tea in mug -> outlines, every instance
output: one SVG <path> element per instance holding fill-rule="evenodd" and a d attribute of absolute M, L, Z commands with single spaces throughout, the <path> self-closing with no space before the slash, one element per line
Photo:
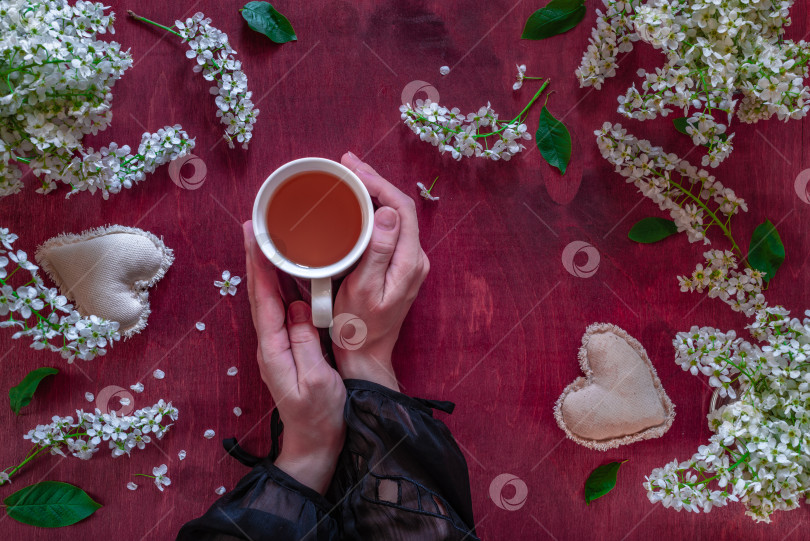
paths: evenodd
<path fill-rule="evenodd" d="M 296 174 L 285 180 L 274 192 L 268 205 L 266 219 L 268 233 L 277 250 L 288 260 L 305 267 L 326 267 L 343 259 L 357 243 L 362 230 L 362 210 L 357 197 L 348 184 L 335 175 L 318 171 L 310 171 Z"/>

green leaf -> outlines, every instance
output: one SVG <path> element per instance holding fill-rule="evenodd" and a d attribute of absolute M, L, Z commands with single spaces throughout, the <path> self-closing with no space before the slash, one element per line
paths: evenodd
<path fill-rule="evenodd" d="M 618 470 L 623 463 L 628 460 L 620 462 L 613 462 L 597 467 L 590 475 L 586 481 L 585 486 L 585 499 L 587 504 L 594 500 L 603 496 L 609 492 L 615 487 Z"/>
<path fill-rule="evenodd" d="M 541 113 L 536 138 L 537 147 L 540 151 L 544 159 L 551 165 L 558 168 L 564 175 L 570 161 L 572 144 L 570 133 L 564 124 L 553 116 L 544 105 Z"/>
<path fill-rule="evenodd" d="M 19 522 L 30 525 L 48 528 L 54 528 L 72 525 L 92 515 L 102 505 L 94 501 L 81 489 L 71 484 L 53 481 L 44 481 L 24 488 L 8 496 L 4 501 L 8 516 Z"/>
<path fill-rule="evenodd" d="M 687 117 L 682 117 L 673 119 L 673 123 L 677 131 L 684 134 L 688 135 L 686 128 L 689 124 Z"/>
<path fill-rule="evenodd" d="M 48 367 L 42 367 L 29 372 L 17 386 L 13 387 L 9 390 L 10 405 L 15 414 L 19 414 L 20 410 L 29 404 L 42 379 L 50 375 L 54 375 L 59 373 L 59 369 Z"/>
<path fill-rule="evenodd" d="M 250 28 L 265 35 L 274 42 L 280 44 L 297 40 L 297 37 L 291 24 L 287 18 L 276 10 L 270 3 L 258 1 L 250 1 L 240 10 L 244 19 L 246 20 Z"/>
<path fill-rule="evenodd" d="M 655 217 L 649 217 L 641 220 L 634 225 L 628 233 L 628 237 L 632 240 L 639 243 L 648 244 L 654 243 L 662 240 L 678 232 L 677 227 L 672 220 Z"/>
<path fill-rule="evenodd" d="M 765 222 L 757 227 L 753 233 L 749 247 L 748 260 L 752 267 L 765 273 L 764 281 L 769 282 L 774 276 L 776 272 L 785 260 L 785 249 L 778 232 L 773 224 L 768 219 Z"/>
<path fill-rule="evenodd" d="M 586 11 L 584 0 L 552 0 L 546 6 L 533 13 L 526 22 L 521 39 L 541 40 L 563 33 L 573 28 L 584 19 Z"/>

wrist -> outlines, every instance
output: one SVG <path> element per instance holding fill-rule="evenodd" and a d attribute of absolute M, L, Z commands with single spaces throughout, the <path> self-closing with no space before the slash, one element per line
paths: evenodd
<path fill-rule="evenodd" d="M 339 374 L 344 379 L 356 379 L 369 381 L 389 388 L 395 391 L 400 392 L 397 378 L 393 369 L 390 353 L 378 355 L 365 351 L 354 351 L 335 348 L 334 355 Z"/>
<path fill-rule="evenodd" d="M 282 449 L 274 463 L 277 467 L 292 477 L 297 481 L 323 495 L 331 482 L 342 446 L 333 444 L 304 446 L 285 437 Z"/>

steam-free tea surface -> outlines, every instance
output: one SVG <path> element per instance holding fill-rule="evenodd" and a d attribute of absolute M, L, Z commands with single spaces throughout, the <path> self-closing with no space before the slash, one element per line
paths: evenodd
<path fill-rule="evenodd" d="M 347 255 L 359 240 L 362 224 L 362 213 L 358 199 L 349 186 L 339 178 L 330 174 L 314 171 L 301 173 L 288 178 L 274 193 L 268 206 L 267 215 L 268 232 L 276 248 L 289 260 L 307 267 L 324 267 L 337 262 Z"/>

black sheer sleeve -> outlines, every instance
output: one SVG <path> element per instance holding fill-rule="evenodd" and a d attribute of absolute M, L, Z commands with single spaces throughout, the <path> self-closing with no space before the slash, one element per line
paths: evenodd
<path fill-rule="evenodd" d="M 343 538 L 339 534 L 339 517 L 335 506 L 329 503 L 321 494 L 297 481 L 274 465 L 273 461 L 278 453 L 278 439 L 283 428 L 276 409 L 271 417 L 272 449 L 269 457 L 263 459 L 255 457 L 241 449 L 235 439 L 223 440 L 227 452 L 253 470 L 241 479 L 235 489 L 219 498 L 202 517 L 186 523 L 178 533 L 177 541 L 224 541 L 239 540 L 262 541 L 337 541 Z"/>
<path fill-rule="evenodd" d="M 473 518 L 469 480 L 466 461 L 446 425 L 433 417 L 431 407 L 452 411 L 452 404 L 418 400 L 368 381 L 346 380 L 347 400 L 344 415 L 347 422 L 347 440 L 329 494 L 340 503 L 344 540 L 400 540 L 405 541 L 476 540 Z"/>
<path fill-rule="evenodd" d="M 234 489 L 217 500 L 203 516 L 184 525 L 177 536 L 178 541 L 250 540 L 255 541 L 336 541 L 340 540 L 385 541 L 478 541 L 474 527 L 468 472 L 464 457 L 446 426 L 432 416 L 432 408 L 452 412 L 452 404 L 416 399 L 367 381 L 345 380 L 347 399 L 344 411 L 347 427 L 346 441 L 326 497 L 303 485 L 273 465 L 272 460 L 278 453 L 278 439 L 282 428 L 277 411 L 273 412 L 272 427 L 273 450 L 269 458 L 261 459 L 249 455 L 232 440 L 222 442 L 231 455 L 253 468 Z"/>

